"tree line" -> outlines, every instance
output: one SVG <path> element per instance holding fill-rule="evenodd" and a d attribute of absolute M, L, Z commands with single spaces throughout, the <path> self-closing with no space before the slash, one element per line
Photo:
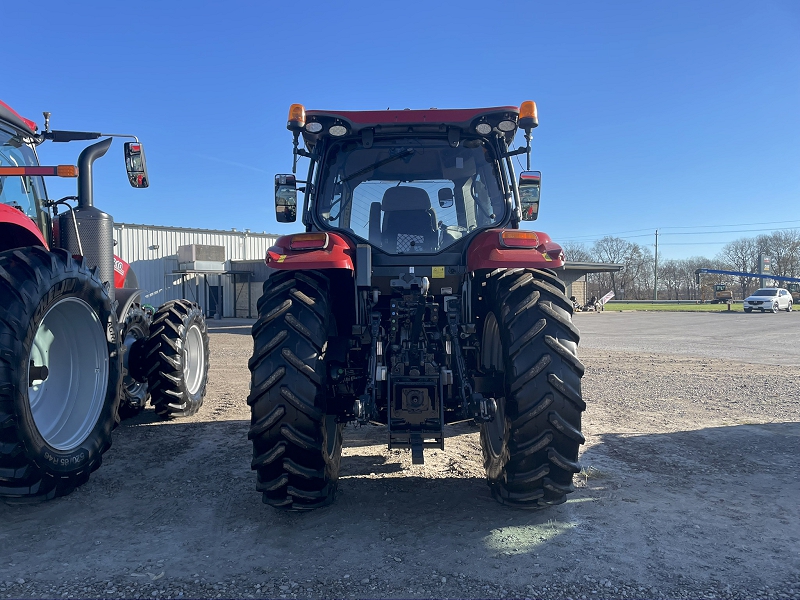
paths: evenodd
<path fill-rule="evenodd" d="M 770 256 L 772 273 L 778 276 L 800 277 L 800 229 L 788 229 L 748 238 L 741 238 L 726 244 L 714 258 L 698 256 L 678 260 L 659 257 L 657 268 L 658 298 L 678 300 L 708 300 L 713 298 L 713 285 L 724 284 L 734 292 L 734 297 L 738 299 L 746 297 L 759 286 L 759 278 L 710 274 L 701 275 L 700 286 L 696 283 L 695 269 L 704 268 L 754 273 L 759 271 L 759 255 Z M 565 244 L 564 251 L 568 261 L 581 262 L 598 262 L 623 264 L 622 270 L 616 273 L 588 274 L 586 291 L 599 297 L 612 290 L 616 299 L 652 299 L 656 272 L 655 256 L 650 246 L 642 245 L 612 236 L 607 236 L 588 246 L 581 244 Z M 764 283 L 769 286 L 772 281 L 768 280 Z"/>

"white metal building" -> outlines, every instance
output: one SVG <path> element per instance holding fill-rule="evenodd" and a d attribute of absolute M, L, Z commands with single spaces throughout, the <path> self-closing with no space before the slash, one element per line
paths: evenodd
<path fill-rule="evenodd" d="M 237 261 L 263 262 L 268 248 L 273 245 L 278 236 L 270 234 L 245 231 L 229 231 L 181 228 L 163 226 L 114 223 L 115 254 L 132 265 L 143 293 L 142 302 L 156 307 L 168 300 L 184 297 L 199 303 L 212 316 L 221 290 L 223 312 L 222 317 L 247 316 L 249 305 L 241 312 L 242 301 L 238 296 L 249 293 L 256 296 L 252 301 L 253 306 L 260 292 L 260 282 L 247 285 L 251 278 L 244 274 L 252 269 L 237 269 Z M 194 244 L 225 247 L 225 273 L 179 273 L 178 247 Z M 240 308 L 237 314 L 237 304 Z"/>

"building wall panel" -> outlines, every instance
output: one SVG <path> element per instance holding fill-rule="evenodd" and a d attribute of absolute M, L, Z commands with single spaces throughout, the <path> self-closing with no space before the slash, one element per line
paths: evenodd
<path fill-rule="evenodd" d="M 180 246 L 194 244 L 224 246 L 227 264 L 230 268 L 230 261 L 262 261 L 268 248 L 275 243 L 277 236 L 268 234 L 236 231 L 220 231 L 118 223 L 114 223 L 115 253 L 132 265 L 143 293 L 143 302 L 157 307 L 167 301 L 184 297 L 199 302 L 206 310 L 209 304 L 209 295 L 217 292 L 210 289 L 221 285 L 225 308 L 225 316 L 235 316 L 234 304 L 225 300 L 235 298 L 232 276 L 213 274 L 189 274 L 182 276 L 173 272 L 178 270 L 177 252 Z M 233 270 L 239 270 L 234 264 Z"/>

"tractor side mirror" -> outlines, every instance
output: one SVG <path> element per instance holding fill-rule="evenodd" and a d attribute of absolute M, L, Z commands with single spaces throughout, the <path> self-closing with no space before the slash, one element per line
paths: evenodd
<path fill-rule="evenodd" d="M 537 219 L 538 215 L 540 197 L 541 171 L 524 171 L 521 172 L 518 186 L 522 213 L 522 219 L 526 221 L 532 221 Z"/>
<path fill-rule="evenodd" d="M 126 168 L 131 186 L 137 188 L 146 188 L 150 185 L 147 173 L 145 157 L 143 146 L 140 142 L 125 142 L 124 149 Z"/>
<path fill-rule="evenodd" d="M 454 203 L 454 199 L 453 192 L 450 188 L 441 188 L 438 192 L 438 200 L 439 204 L 442 209 L 447 209 L 452 207 Z"/>
<path fill-rule="evenodd" d="M 294 175 L 288 174 L 275 175 L 275 199 L 276 221 L 284 223 L 296 221 L 297 213 L 297 196 L 296 179 Z"/>

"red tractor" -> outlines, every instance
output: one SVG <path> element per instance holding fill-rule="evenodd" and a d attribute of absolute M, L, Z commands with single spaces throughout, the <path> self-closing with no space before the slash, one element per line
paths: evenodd
<path fill-rule="evenodd" d="M 114 255 L 113 219 L 93 205 L 92 170 L 94 161 L 105 154 L 115 136 L 133 138 L 123 146 L 130 184 L 138 189 L 149 186 L 142 144 L 133 136 L 107 135 L 106 139 L 83 149 L 76 166 L 41 167 L 35 148 L 44 141 L 63 142 L 97 139 L 107 134 L 49 130 L 49 113 L 45 113 L 45 131 L 0 101 L 0 339 L 0 495 L 15 498 L 50 498 L 67 493 L 85 482 L 111 444 L 111 431 L 122 417 L 140 412 L 149 398 L 161 416 L 194 414 L 202 403 L 207 381 L 208 335 L 201 307 L 186 301 L 171 301 L 154 311 L 142 308 L 135 275 L 129 265 Z M 48 200 L 44 179 L 48 176 L 77 177 L 77 196 Z"/>
<path fill-rule="evenodd" d="M 300 216 L 306 232 L 280 237 L 265 259 L 276 272 L 266 281 L 253 330 L 254 352 L 250 360 L 252 465 L 265 503 L 281 509 L 305 510 L 329 504 L 336 493 L 344 425 L 349 422 L 386 425 L 389 448 L 410 448 L 413 463 L 423 463 L 425 448 L 444 448 L 445 425 L 469 420 L 479 423 L 483 459 L 491 492 L 499 502 L 525 509 L 563 503 L 579 468 L 578 451 L 584 440 L 581 429 L 583 367 L 576 354 L 580 334 L 572 322 L 573 306 L 554 270 L 564 264 L 563 250 L 544 233 L 520 229 L 521 222 L 537 218 L 541 172 L 526 170 L 516 182 L 511 158 L 530 153 L 531 130 L 539 124 L 534 102 L 520 106 L 460 110 L 307 111 L 299 104 L 290 108 L 288 128 L 294 134 L 294 173 L 299 156 L 310 160 L 308 175 L 301 182 L 292 174 L 276 176 L 276 213 L 278 222 L 296 221 L 298 189 L 305 194 Z M 519 128 L 525 132 L 526 147 L 509 149 Z"/>

